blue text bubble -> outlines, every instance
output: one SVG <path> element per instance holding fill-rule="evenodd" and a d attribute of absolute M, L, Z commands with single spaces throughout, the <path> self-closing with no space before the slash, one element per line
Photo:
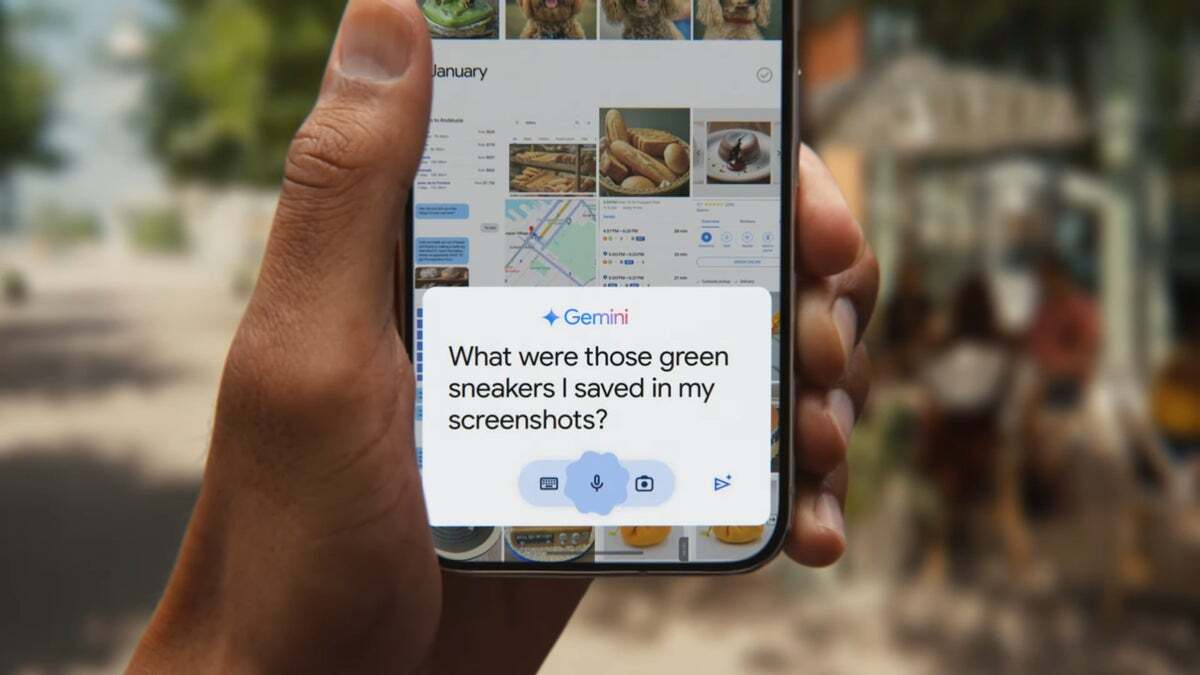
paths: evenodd
<path fill-rule="evenodd" d="M 417 238 L 415 243 L 414 258 L 416 265 L 466 265 L 469 261 L 469 239 L 465 237 L 446 237 L 444 238 Z"/>
<path fill-rule="evenodd" d="M 469 218 L 469 205 L 465 203 L 424 203 L 415 205 L 415 215 L 416 219 L 435 220 L 465 220 Z"/>

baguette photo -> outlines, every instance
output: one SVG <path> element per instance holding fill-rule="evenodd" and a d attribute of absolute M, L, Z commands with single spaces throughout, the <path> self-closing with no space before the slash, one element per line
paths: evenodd
<path fill-rule="evenodd" d="M 610 108 L 600 110 L 600 127 L 598 171 L 601 197 L 664 197 L 689 196 L 691 165 L 691 152 L 688 136 L 691 112 L 687 109 L 626 109 Z"/>

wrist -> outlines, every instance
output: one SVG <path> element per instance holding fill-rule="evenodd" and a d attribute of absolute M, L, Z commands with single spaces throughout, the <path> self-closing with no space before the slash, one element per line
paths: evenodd
<path fill-rule="evenodd" d="M 223 569 L 219 553 L 224 547 L 219 544 L 219 537 L 210 526 L 212 518 L 206 517 L 205 499 L 201 497 L 191 519 L 175 566 L 163 595 L 134 653 L 128 672 L 136 674 L 169 672 L 186 673 L 248 673 L 261 672 L 246 659 L 238 658 L 225 631 L 228 623 L 222 620 L 221 600 L 223 596 L 218 571 Z"/>

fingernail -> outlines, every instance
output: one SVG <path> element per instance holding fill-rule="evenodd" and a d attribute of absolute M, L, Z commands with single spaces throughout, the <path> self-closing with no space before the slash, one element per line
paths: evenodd
<path fill-rule="evenodd" d="M 409 66 L 412 43 L 409 18 L 401 8 L 401 0 L 376 0 L 372 3 L 356 3 L 346 15 L 341 29 L 339 69 L 347 77 L 386 81 L 401 77 Z"/>
<path fill-rule="evenodd" d="M 837 389 L 828 392 L 828 403 L 829 413 L 841 434 L 844 441 L 848 443 L 852 433 L 855 421 L 855 407 L 853 401 L 845 390 Z"/>
<path fill-rule="evenodd" d="M 857 327 L 858 321 L 857 312 L 852 301 L 847 298 L 843 297 L 835 301 L 833 308 L 833 316 L 838 333 L 843 345 L 845 355 L 848 360 L 857 342 Z"/>
<path fill-rule="evenodd" d="M 840 536 L 845 537 L 845 527 L 844 518 L 840 503 L 834 495 L 828 492 L 823 492 L 816 502 L 814 509 L 814 515 L 818 523 L 826 529 L 834 531 Z"/>

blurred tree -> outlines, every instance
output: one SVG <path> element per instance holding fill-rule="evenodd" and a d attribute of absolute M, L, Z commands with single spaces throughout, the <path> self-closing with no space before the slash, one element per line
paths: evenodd
<path fill-rule="evenodd" d="M 154 36 L 149 62 L 151 83 L 145 112 L 151 150 L 162 160 L 174 178 L 211 183 L 276 184 L 280 180 L 284 157 L 291 138 L 309 111 L 317 93 L 327 56 L 344 6 L 344 0 L 162 0 L 172 12 L 169 22 Z"/>
<path fill-rule="evenodd" d="M 13 181 L 13 171 L 20 164 L 51 165 L 59 159 L 44 141 L 44 132 L 50 120 L 54 87 L 49 72 L 39 63 L 19 49 L 14 39 L 19 26 L 24 27 L 35 17 L 18 14 L 7 6 L 5 0 L 0 0 L 0 234 L 15 230 L 16 197 Z"/>

